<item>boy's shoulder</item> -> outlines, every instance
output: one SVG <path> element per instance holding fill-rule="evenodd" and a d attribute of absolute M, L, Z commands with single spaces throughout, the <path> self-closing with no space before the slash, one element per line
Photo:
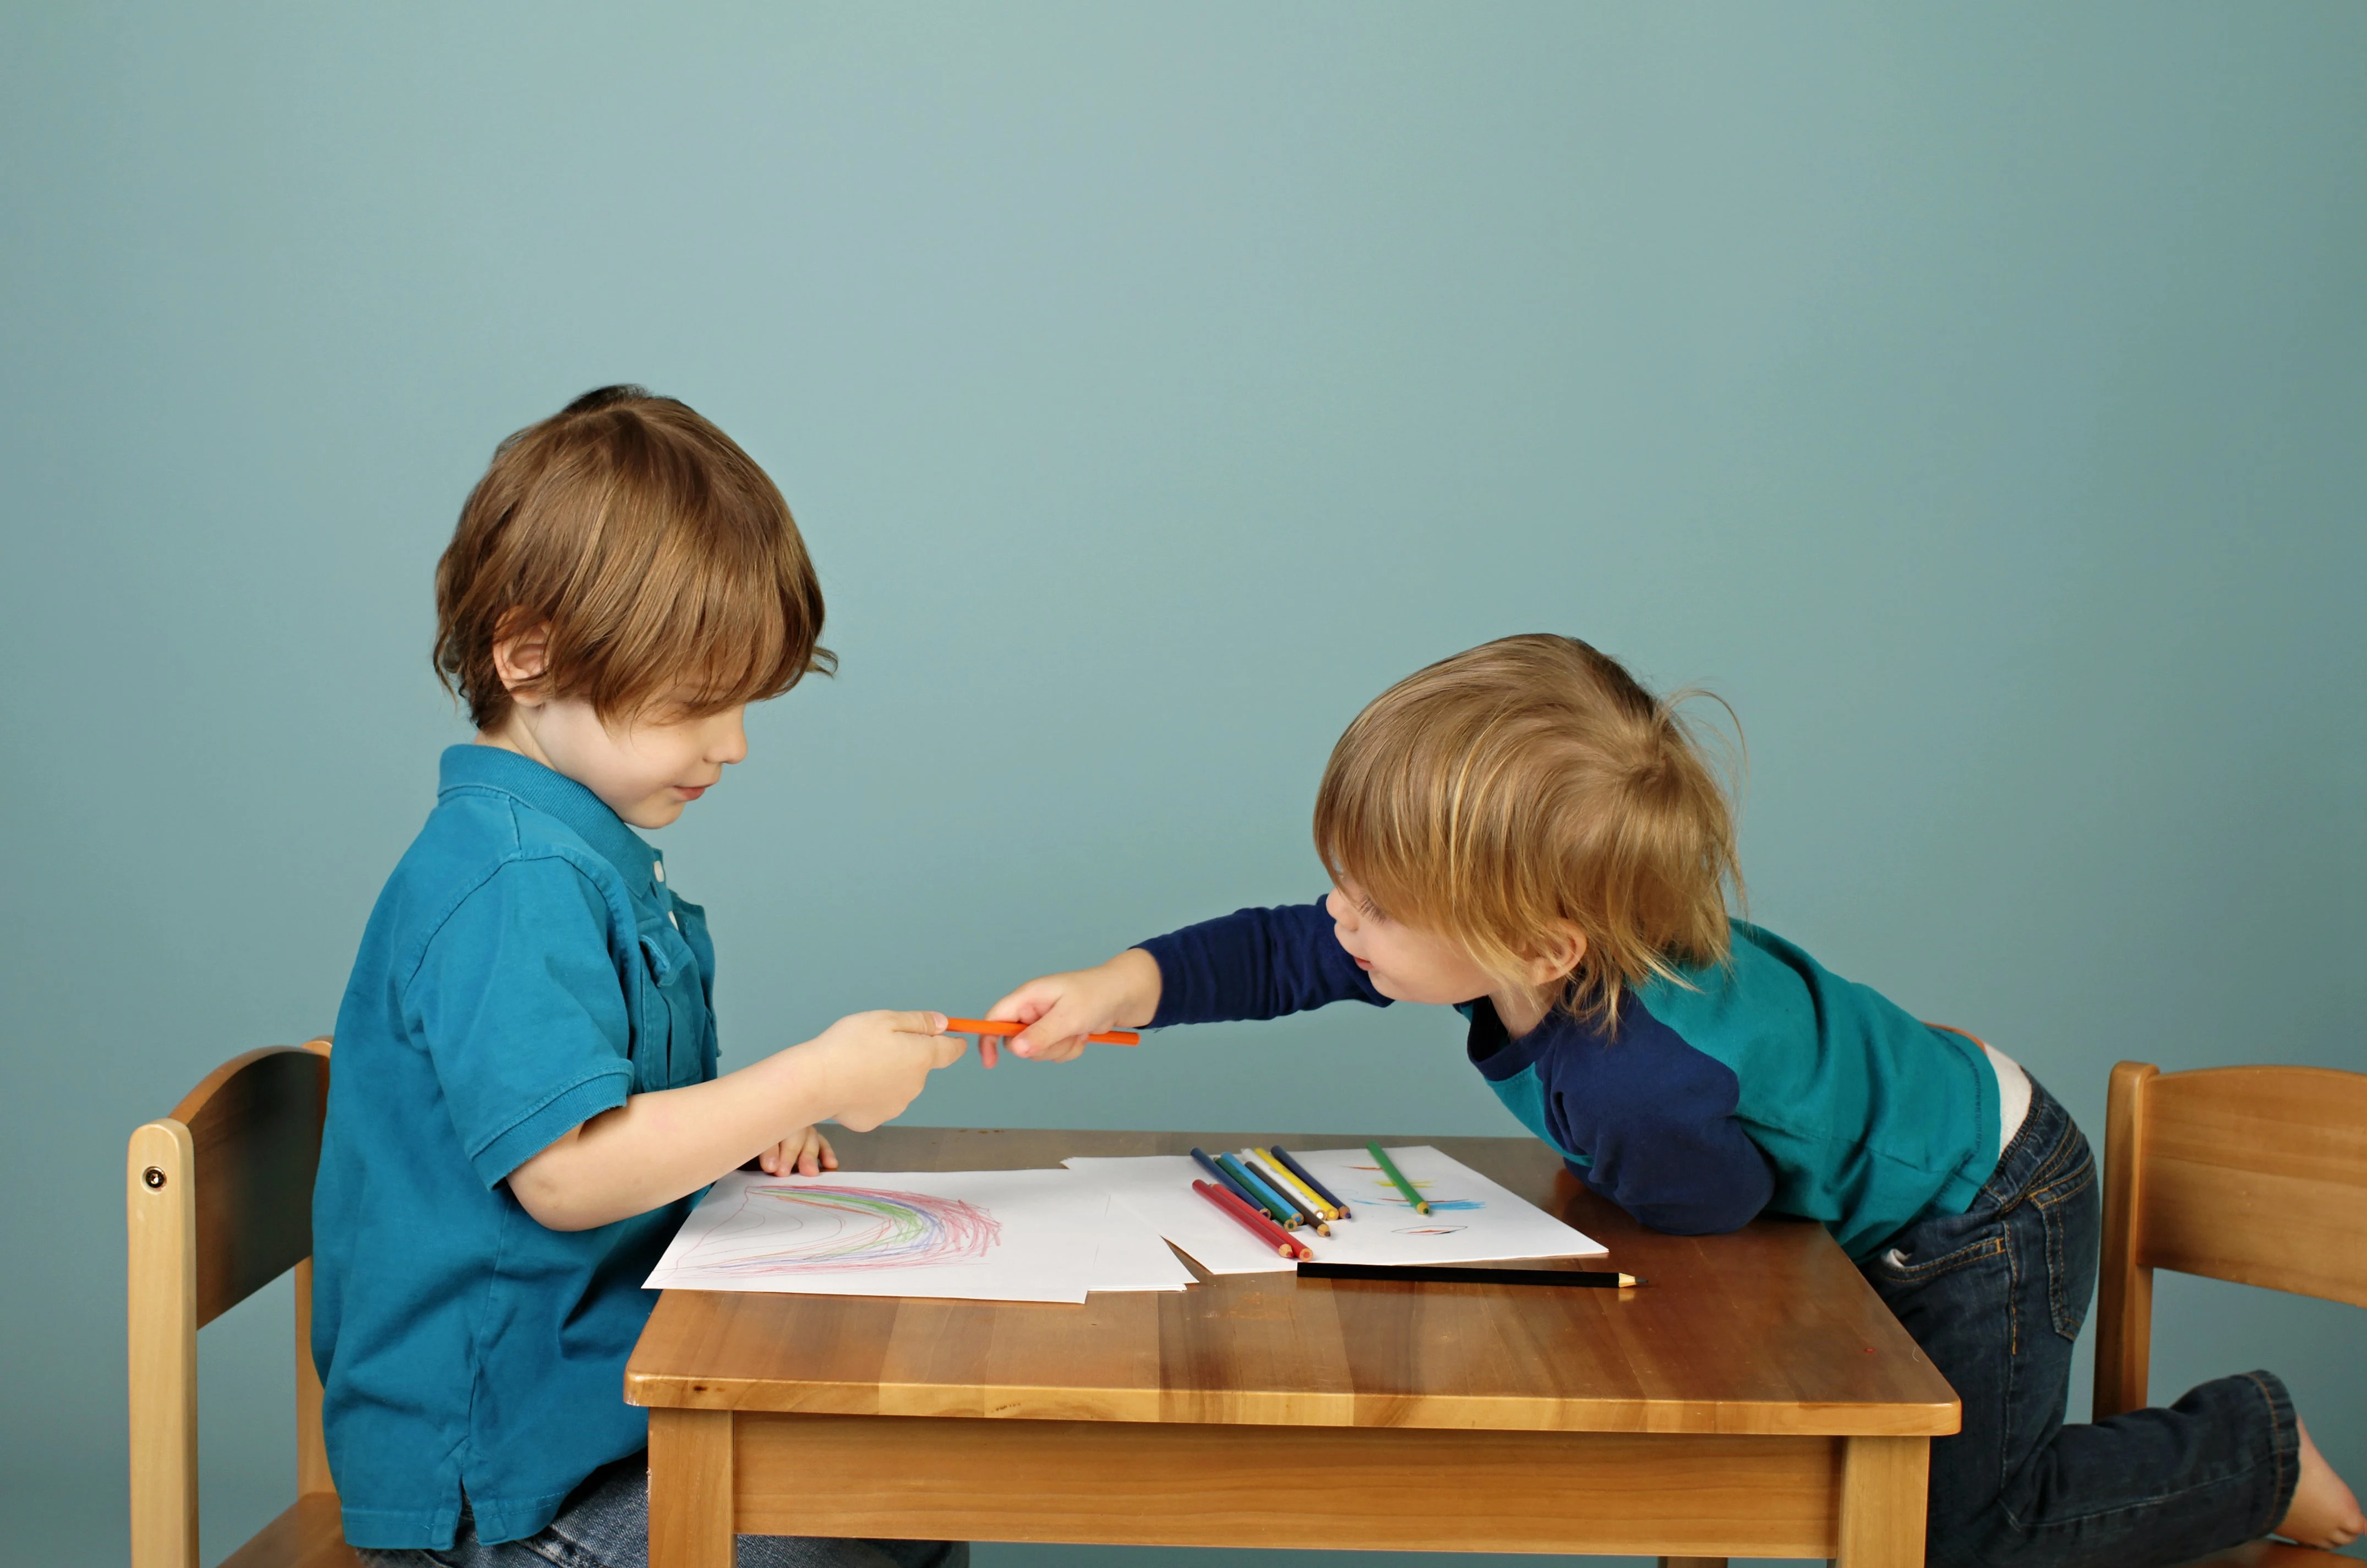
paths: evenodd
<path fill-rule="evenodd" d="M 1912 1057 L 1928 1046 L 1931 1028 L 1882 992 L 1835 974 L 1796 944 L 1754 923 L 1734 919 L 1730 952 L 1722 962 L 1682 970 L 1671 977 L 1657 977 L 1637 989 L 1635 1003 L 1687 1043 L 1740 1072 L 1782 1082 L 1802 1071 L 1823 1070 L 1846 1061 L 1863 1063 L 1870 1072 L 1885 1072 L 1893 1060 Z"/>
<path fill-rule="evenodd" d="M 596 860 L 596 852 L 579 832 L 508 792 L 477 784 L 446 784 L 398 867 L 398 872 L 443 879 L 452 874 L 488 874 L 504 863 L 528 859 Z"/>
<path fill-rule="evenodd" d="M 397 870 L 441 880 L 487 877 L 505 863 L 552 858 L 575 863 L 584 875 L 601 883 L 623 883 L 626 858 L 646 873 L 650 852 L 588 790 L 517 754 L 481 746 L 455 746 L 444 757 L 436 802 Z M 595 812 L 607 818 L 606 825 L 590 819 Z"/>
<path fill-rule="evenodd" d="M 390 876 L 375 913 L 396 962 L 416 955 L 461 906 L 496 885 L 589 905 L 624 932 L 635 929 L 631 875 L 658 875 L 655 854 L 583 787 L 517 754 L 487 747 L 461 744 L 444 753 L 436 804 Z"/>

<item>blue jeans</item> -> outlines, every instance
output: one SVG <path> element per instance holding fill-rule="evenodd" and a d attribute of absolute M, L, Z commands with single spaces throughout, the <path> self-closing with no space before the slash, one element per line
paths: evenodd
<path fill-rule="evenodd" d="M 2064 1424 L 2072 1353 L 2095 1284 L 2101 1226 L 2098 1173 L 2086 1139 L 2060 1104 L 2033 1081 L 2031 1111 L 1966 1213 L 1916 1221 L 1860 1266 L 1864 1275 L 1961 1398 L 1962 1430 L 1931 1443 L 1927 1562 L 1987 1568 L 2135 1568 L 2179 1563 L 2266 1534 L 2289 1507 L 2297 1475 L 2298 1434 L 2291 1402 L 2280 1380 L 2261 1371 L 2199 1385 L 2169 1407 L 2135 1411 L 2088 1426 Z"/>
<path fill-rule="evenodd" d="M 489 1545 L 478 1541 L 465 1503 L 453 1548 L 444 1551 L 359 1551 L 361 1558 L 377 1568 L 646 1568 L 648 1561 L 648 1482 L 645 1453 L 603 1467 L 577 1488 L 548 1528 L 525 1540 Z M 736 1540 L 735 1568 L 967 1568 L 970 1553 L 967 1543 L 742 1535 Z"/>

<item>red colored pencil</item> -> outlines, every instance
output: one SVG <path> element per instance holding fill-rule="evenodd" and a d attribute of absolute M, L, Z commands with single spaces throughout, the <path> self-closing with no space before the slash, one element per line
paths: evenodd
<path fill-rule="evenodd" d="M 1208 1182 L 1195 1179 L 1193 1184 L 1195 1190 L 1225 1212 L 1263 1241 L 1274 1246 L 1281 1256 L 1299 1259 L 1312 1258 L 1313 1254 L 1229 1192 Z"/>
<path fill-rule="evenodd" d="M 1029 1026 L 1014 1021 L 948 1018 L 946 1033 L 1012 1037 Z M 1138 1045 L 1141 1035 L 1130 1031 L 1116 1031 L 1086 1035 L 1087 1043 Z"/>

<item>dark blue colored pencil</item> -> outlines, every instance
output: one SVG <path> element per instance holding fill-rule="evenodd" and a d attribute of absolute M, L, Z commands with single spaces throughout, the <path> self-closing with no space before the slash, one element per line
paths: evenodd
<path fill-rule="evenodd" d="M 1272 1212 L 1274 1221 L 1286 1230 L 1300 1227 L 1304 1223 L 1297 1207 L 1268 1190 L 1263 1183 L 1247 1171 L 1235 1157 L 1228 1154 L 1216 1156 L 1217 1164 L 1240 1186 L 1256 1195 L 1259 1203 Z"/>
<path fill-rule="evenodd" d="M 1244 1152 L 1235 1156 L 1250 1173 L 1282 1198 L 1299 1217 L 1301 1224 L 1326 1236 L 1331 1235 L 1330 1225 L 1284 1181 L 1249 1154 Z"/>
<path fill-rule="evenodd" d="M 1282 1216 L 1229 1174 L 1199 1147 L 1195 1146 L 1190 1152 L 1193 1158 L 1202 1166 L 1215 1181 L 1271 1220 L 1279 1223 Z"/>
<path fill-rule="evenodd" d="M 1268 1149 L 1277 1161 L 1307 1185 L 1317 1196 L 1333 1207 L 1343 1219 L 1352 1217 L 1349 1206 L 1321 1183 L 1285 1150 L 1278 1145 L 1269 1145 Z"/>

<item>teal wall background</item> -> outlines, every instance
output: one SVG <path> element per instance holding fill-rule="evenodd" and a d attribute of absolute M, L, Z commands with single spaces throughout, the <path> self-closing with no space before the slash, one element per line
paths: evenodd
<path fill-rule="evenodd" d="M 1361 702 L 1423 661 L 1516 629 L 1579 632 L 1663 682 L 1707 682 L 1740 711 L 1751 753 L 1744 843 L 1754 912 L 1840 970 L 2018 1055 L 2097 1134 L 2112 1062 L 2367 1064 L 2367 11 L 2356 6 L 795 6 L 49 7 L 0 7 L 0 777 L 12 838 L 0 935 L 6 1044 L 0 1514 L 22 1562 L 122 1561 L 121 1139 L 230 1053 L 326 1028 L 374 891 L 430 805 L 437 749 L 466 733 L 427 671 L 431 564 L 496 439 L 593 385 L 629 378 L 692 400 L 765 462 L 794 505 L 823 572 L 844 672 L 760 712 L 752 759 L 662 840 L 719 935 L 727 1066 L 871 1005 L 978 1009 L 1015 981 L 1207 913 L 1321 890 L 1306 826 L 1322 757 Z M 946 1073 L 912 1116 L 939 1123 L 1198 1125 L 1284 1122 L 1343 1133 L 1510 1133 L 1440 1012 L 1354 1013 L 1174 1035 L 1070 1067 Z M 2367 1385 L 2357 1309 L 2166 1280 L 2154 1392 L 2260 1364 L 2282 1370 L 2329 1455 L 2367 1482 Z M 206 1336 L 209 1561 L 278 1509 L 290 1489 L 287 1295 L 271 1292 Z M 1251 1554 L 1000 1550 L 980 1564 L 1230 1564 Z M 1255 1085 L 1278 1055 L 1310 1090 L 1278 1116 Z"/>

